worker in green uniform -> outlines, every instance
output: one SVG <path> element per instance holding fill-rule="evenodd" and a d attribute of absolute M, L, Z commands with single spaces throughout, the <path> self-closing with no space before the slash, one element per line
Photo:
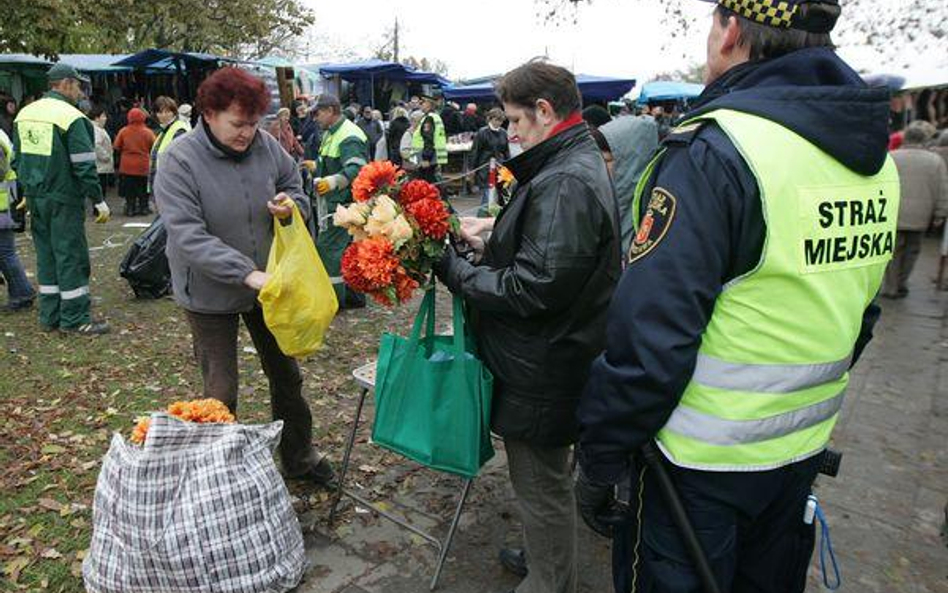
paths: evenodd
<path fill-rule="evenodd" d="M 432 183 L 437 183 L 440 179 L 440 169 L 448 164 L 447 140 L 443 121 L 437 110 L 438 99 L 432 95 L 422 95 L 421 110 L 425 115 L 413 133 L 412 138 L 412 151 L 413 157 L 417 163 L 416 176 Z"/>
<path fill-rule="evenodd" d="M 368 161 L 367 137 L 361 129 L 342 115 L 341 104 L 336 95 L 324 94 L 318 97 L 315 107 L 316 119 L 323 132 L 315 173 L 314 186 L 316 197 L 314 210 L 317 214 L 317 249 L 336 290 L 338 300 L 342 308 L 358 308 L 366 306 L 364 295 L 345 288 L 340 269 L 342 255 L 352 239 L 346 230 L 332 225 L 329 219 L 339 205 L 345 206 L 352 202 L 351 183 Z"/>
<path fill-rule="evenodd" d="M 109 221 L 110 211 L 103 197 L 97 173 L 92 122 L 77 109 L 76 104 L 82 94 L 80 83 L 89 81 L 70 65 L 58 62 L 47 73 L 50 91 L 42 98 L 23 108 L 14 122 L 15 168 L 32 216 L 31 230 L 36 252 L 40 324 L 47 331 L 58 329 L 62 332 L 83 335 L 103 334 L 109 331 L 108 323 L 93 321 L 90 314 L 89 279 L 90 263 L 84 227 L 85 198 L 94 204 L 97 224 Z"/>

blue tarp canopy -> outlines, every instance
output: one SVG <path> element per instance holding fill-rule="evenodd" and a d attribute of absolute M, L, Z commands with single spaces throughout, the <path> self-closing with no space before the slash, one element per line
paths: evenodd
<path fill-rule="evenodd" d="M 645 84 L 642 88 L 638 100 L 638 104 L 645 104 L 654 101 L 665 101 L 695 98 L 703 92 L 704 86 L 699 84 L 691 83 L 667 81 L 655 81 Z"/>
<path fill-rule="evenodd" d="M 363 61 L 339 64 L 305 65 L 301 67 L 310 70 L 318 69 L 321 75 L 327 78 L 337 76 L 349 82 L 382 80 L 402 81 L 440 86 L 450 86 L 450 81 L 435 73 L 419 71 L 412 67 L 397 63 L 374 59 Z"/>
<path fill-rule="evenodd" d="M 624 79 L 578 74 L 576 77 L 577 83 L 584 100 L 588 102 L 597 101 L 607 101 L 619 98 L 628 93 L 634 86 L 636 81 L 632 79 Z M 495 98 L 494 83 L 490 81 L 471 85 L 450 87 L 444 90 L 444 94 L 448 99 L 457 100 L 487 100 Z"/>
<path fill-rule="evenodd" d="M 0 66 L 36 67 L 48 67 L 52 65 L 52 62 L 29 54 L 0 54 Z"/>
<path fill-rule="evenodd" d="M 213 66 L 221 62 L 234 62 L 231 60 L 210 54 L 187 52 L 174 52 L 158 49 L 148 49 L 129 56 L 114 63 L 113 66 L 137 69 L 168 70 L 174 70 L 176 61 L 184 66 L 193 65 Z"/>
<path fill-rule="evenodd" d="M 78 70 L 89 73 L 102 73 L 119 72 L 131 70 L 129 66 L 116 66 L 115 63 L 128 57 L 128 54 L 113 55 L 109 54 L 59 54 L 59 61 L 73 66 Z"/>

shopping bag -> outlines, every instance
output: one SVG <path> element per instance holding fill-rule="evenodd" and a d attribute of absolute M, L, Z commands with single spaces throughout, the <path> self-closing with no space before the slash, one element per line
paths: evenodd
<path fill-rule="evenodd" d="M 167 232 L 160 215 L 152 223 L 135 241 L 126 254 L 120 265 L 120 276 L 126 279 L 137 298 L 150 299 L 157 299 L 171 293 L 171 275 L 169 265 L 165 251 L 167 239 Z"/>
<path fill-rule="evenodd" d="M 375 443 L 434 469 L 472 478 L 494 453 L 490 437 L 490 406 L 494 379 L 486 367 L 477 357 L 473 342 L 467 334 L 462 302 L 459 297 L 453 297 L 453 336 L 438 336 L 434 335 L 435 313 L 435 292 L 434 288 L 427 290 L 409 338 L 384 333 L 380 344 L 375 386 L 376 412 L 372 438 Z M 423 325 L 426 333 L 421 335 Z"/>
<path fill-rule="evenodd" d="M 258 295 L 266 325 L 274 336 L 282 352 L 288 356 L 303 357 L 310 355 L 322 346 L 324 336 L 338 309 L 338 302 L 332 284 L 301 215 L 294 202 L 292 220 L 288 226 L 274 218 L 274 239 L 270 251 L 266 270 L 270 277 Z"/>
<path fill-rule="evenodd" d="M 116 433 L 100 470 L 93 503 L 93 535 L 81 569 L 86 590 L 91 593 L 281 593 L 297 587 L 307 567 L 303 537 L 285 485 L 273 461 L 273 452 L 280 439 L 282 421 L 258 426 L 235 424 L 201 424 L 186 422 L 158 412 L 152 416 L 144 446 L 131 445 Z"/>

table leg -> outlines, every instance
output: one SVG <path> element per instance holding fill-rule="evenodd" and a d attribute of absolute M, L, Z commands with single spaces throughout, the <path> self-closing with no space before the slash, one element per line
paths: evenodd
<path fill-rule="evenodd" d="M 472 485 L 474 479 L 465 479 L 461 496 L 455 511 L 454 516 L 444 543 L 441 547 L 437 568 L 430 584 L 429 590 L 433 591 L 437 587 L 442 571 L 445 562 L 458 526 L 461 515 Z"/>
<path fill-rule="evenodd" d="M 328 524 L 332 526 L 335 519 L 335 514 L 343 492 L 344 484 L 350 462 L 351 453 L 354 446 L 363 408 L 369 389 L 363 387 L 357 406 L 355 417 L 352 423 L 352 427 L 349 435 L 339 476 L 337 486 L 330 512 Z"/>

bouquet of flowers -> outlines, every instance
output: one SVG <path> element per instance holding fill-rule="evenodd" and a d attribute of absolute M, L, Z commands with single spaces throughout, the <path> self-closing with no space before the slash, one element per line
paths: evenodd
<path fill-rule="evenodd" d="M 185 421 L 200 423 L 234 423 L 236 420 L 225 404 L 216 399 L 210 398 L 201 400 L 177 401 L 169 405 L 167 409 L 168 414 Z M 130 437 L 131 442 L 137 444 L 144 444 L 150 424 L 150 417 L 139 417 Z"/>
<path fill-rule="evenodd" d="M 443 256 L 448 232 L 458 232 L 459 222 L 442 200 L 438 188 L 423 180 L 406 180 L 404 172 L 388 160 L 367 164 L 352 183 L 353 204 L 346 206 L 338 205 L 332 221 L 338 227 L 345 228 L 354 240 L 342 255 L 341 272 L 346 285 L 368 295 L 381 304 L 391 307 L 409 300 L 416 289 L 428 283 L 433 264 Z"/>

